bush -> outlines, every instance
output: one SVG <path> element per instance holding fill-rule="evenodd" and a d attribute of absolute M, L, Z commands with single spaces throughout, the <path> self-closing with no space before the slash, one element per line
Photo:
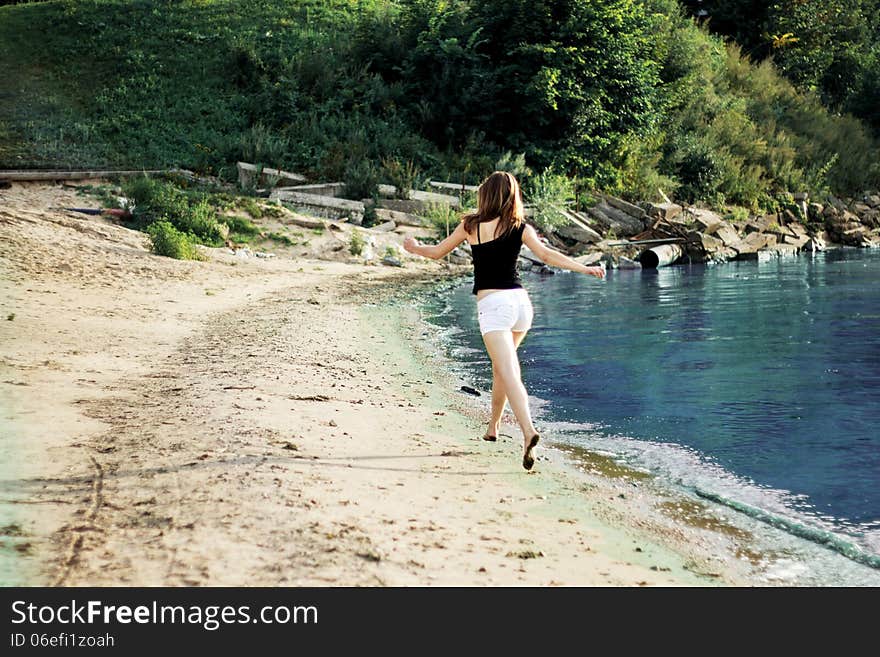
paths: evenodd
<path fill-rule="evenodd" d="M 273 130 L 260 123 L 259 122 L 240 135 L 238 147 L 238 159 L 250 163 L 261 164 L 274 168 L 282 168 L 290 145 L 289 139 L 281 134 L 277 130 Z"/>
<path fill-rule="evenodd" d="M 169 222 L 164 220 L 152 223 L 147 230 L 151 240 L 153 252 L 158 255 L 185 260 L 203 260 L 195 245 L 195 237 L 184 233 L 178 230 Z"/>
<path fill-rule="evenodd" d="M 133 212 L 135 219 L 135 226 L 143 230 L 156 221 L 167 221 L 182 233 L 188 234 L 202 243 L 213 245 L 223 244 L 225 230 L 218 221 L 217 211 L 205 195 L 189 194 L 169 182 L 147 177 L 135 177 L 123 183 L 123 193 L 134 202 Z M 217 197 L 214 202 L 223 202 L 222 197 Z"/>
<path fill-rule="evenodd" d="M 460 221 L 459 213 L 449 205 L 445 203 L 429 203 L 421 214 L 425 218 L 429 221 L 432 226 L 436 231 L 437 235 L 442 239 L 449 235 L 457 226 Z"/>
<path fill-rule="evenodd" d="M 692 203 L 697 200 L 715 198 L 724 181 L 724 170 L 717 150 L 704 141 L 692 135 L 687 135 L 680 145 L 674 149 L 670 159 L 674 162 L 674 174 L 679 183 L 678 193 L 680 199 Z"/>
<path fill-rule="evenodd" d="M 401 199 L 409 199 L 411 190 L 415 188 L 415 182 L 421 170 L 410 160 L 405 163 L 401 163 L 397 158 L 382 158 L 382 165 L 383 172 L 386 177 L 388 182 L 395 187 L 395 197 Z"/>
<path fill-rule="evenodd" d="M 504 152 L 495 164 L 495 170 L 508 172 L 516 177 L 521 184 L 532 174 L 532 170 L 526 165 L 525 157 L 525 153 L 519 153 L 514 156 L 510 150 Z"/>
<path fill-rule="evenodd" d="M 564 224 L 568 221 L 560 211 L 574 200 L 574 192 L 573 183 L 568 177 L 555 173 L 552 167 L 548 168 L 530 180 L 527 190 L 527 200 L 532 208 L 532 221 L 541 229 L 545 231 L 551 231 L 556 227 Z"/>
<path fill-rule="evenodd" d="M 350 237 L 349 248 L 350 253 L 354 256 L 359 256 L 363 253 L 366 243 L 360 230 L 354 229 Z"/>
<path fill-rule="evenodd" d="M 344 196 L 349 199 L 358 200 L 366 198 L 378 198 L 379 173 L 372 161 L 365 159 L 357 159 L 349 162 L 344 174 Z"/>
<path fill-rule="evenodd" d="M 258 235 L 260 231 L 258 227 L 244 217 L 234 216 L 227 216 L 222 218 L 222 223 L 226 225 L 231 236 L 239 241 L 241 236 L 250 237 Z"/>

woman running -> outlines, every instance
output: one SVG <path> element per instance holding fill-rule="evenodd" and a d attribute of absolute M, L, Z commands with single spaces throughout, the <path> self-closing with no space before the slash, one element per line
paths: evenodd
<path fill-rule="evenodd" d="M 521 380 L 520 367 L 516 351 L 532 324 L 533 310 L 528 294 L 522 286 L 517 269 L 518 256 L 523 243 L 545 264 L 601 278 L 605 276 L 604 268 L 584 266 L 542 243 L 533 227 L 525 223 L 523 204 L 519 184 L 511 173 L 496 171 L 486 178 L 478 189 L 476 212 L 463 215 L 460 223 L 449 236 L 437 245 L 421 245 L 411 236 L 404 241 L 404 248 L 411 253 L 434 259 L 442 258 L 466 240 L 470 243 L 474 267 L 474 284 L 480 329 L 493 369 L 491 417 L 483 440 L 496 441 L 505 404 L 508 400 L 523 434 L 524 444 L 523 467 L 530 471 L 535 462 L 534 451 L 541 439 L 532 422 L 526 390 Z"/>

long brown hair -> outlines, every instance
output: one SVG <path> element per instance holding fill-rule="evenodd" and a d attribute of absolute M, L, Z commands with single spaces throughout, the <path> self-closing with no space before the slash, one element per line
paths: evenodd
<path fill-rule="evenodd" d="M 477 229 L 478 224 L 490 221 L 500 217 L 495 232 L 495 237 L 500 237 L 517 228 L 524 222 L 524 210 L 520 187 L 515 177 L 511 173 L 500 171 L 495 171 L 484 180 L 477 190 L 477 211 L 462 216 L 465 230 L 469 233 Z"/>

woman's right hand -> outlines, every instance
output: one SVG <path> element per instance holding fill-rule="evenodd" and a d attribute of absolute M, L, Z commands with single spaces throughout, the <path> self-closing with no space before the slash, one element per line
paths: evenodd
<path fill-rule="evenodd" d="M 419 245 L 418 241 L 414 237 L 408 236 L 404 241 L 403 246 L 405 250 L 411 253 L 417 254 L 417 249 Z"/>
<path fill-rule="evenodd" d="M 590 267 L 585 267 L 584 273 L 588 275 L 595 276 L 596 278 L 603 279 L 605 278 L 605 268 L 601 266 L 594 266 Z"/>

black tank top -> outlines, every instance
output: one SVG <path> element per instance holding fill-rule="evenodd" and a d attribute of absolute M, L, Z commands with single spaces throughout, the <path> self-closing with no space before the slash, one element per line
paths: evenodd
<path fill-rule="evenodd" d="M 471 245 L 471 249 L 474 268 L 474 278 L 473 295 L 482 289 L 508 289 L 523 288 L 517 269 L 518 259 L 522 243 L 522 237 L 525 226 L 524 222 L 518 227 L 514 228 L 505 235 L 484 243 L 480 242 L 479 224 L 477 228 L 478 245 Z"/>

